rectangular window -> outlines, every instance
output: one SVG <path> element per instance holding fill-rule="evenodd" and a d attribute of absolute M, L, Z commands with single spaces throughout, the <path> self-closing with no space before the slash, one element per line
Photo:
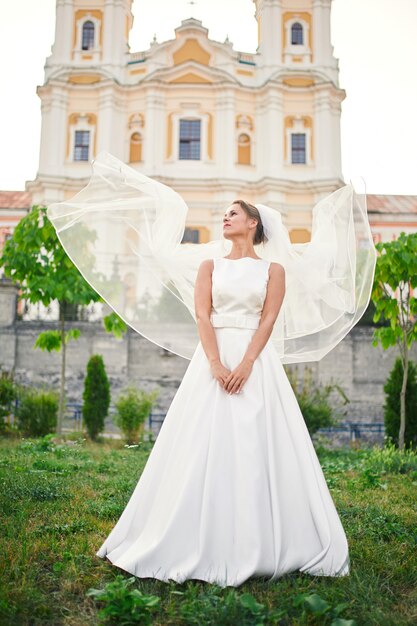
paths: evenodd
<path fill-rule="evenodd" d="M 76 130 L 75 133 L 74 156 L 74 161 L 88 161 L 89 153 L 90 131 L 86 130 Z"/>
<path fill-rule="evenodd" d="M 200 243 L 200 233 L 199 229 L 192 228 L 190 227 L 186 227 L 184 233 L 181 243 Z"/>
<path fill-rule="evenodd" d="M 200 160 L 201 127 L 201 120 L 188 120 L 184 119 L 180 120 L 179 159 L 191 159 Z"/>
<path fill-rule="evenodd" d="M 293 164 L 306 163 L 306 133 L 291 133 L 291 153 L 292 159 L 291 161 Z"/>

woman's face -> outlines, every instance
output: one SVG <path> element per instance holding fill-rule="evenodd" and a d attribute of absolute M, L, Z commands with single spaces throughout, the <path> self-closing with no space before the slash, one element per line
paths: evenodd
<path fill-rule="evenodd" d="M 223 235 L 225 239 L 230 239 L 239 235 L 247 236 L 250 235 L 253 239 L 254 230 L 256 227 L 257 222 L 254 218 L 250 218 L 239 204 L 232 204 L 225 212 L 223 219 Z"/>

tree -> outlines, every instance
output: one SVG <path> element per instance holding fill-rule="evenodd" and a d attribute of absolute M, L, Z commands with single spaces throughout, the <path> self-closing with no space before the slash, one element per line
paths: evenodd
<path fill-rule="evenodd" d="M 21 219 L 15 228 L 12 237 L 6 242 L 0 260 L 0 266 L 4 267 L 5 275 L 18 284 L 20 289 L 20 298 L 24 298 L 33 303 L 41 302 L 45 306 L 58 299 L 59 311 L 60 329 L 41 332 L 37 338 L 34 346 L 46 351 L 61 350 L 60 398 L 57 425 L 57 434 L 61 435 L 64 411 L 65 393 L 66 345 L 72 339 L 77 339 L 80 335 L 79 329 L 73 328 L 65 332 L 65 313 L 69 308 L 79 305 L 86 305 L 92 302 L 104 302 L 101 297 L 83 277 L 66 253 L 57 236 L 54 227 L 47 217 L 45 207 L 35 205 L 29 213 Z M 103 319 L 106 330 L 113 332 L 118 338 L 127 329 L 126 325 L 114 312 Z M 96 237 L 95 233 L 80 224 L 78 239 L 81 250 L 87 255 L 89 254 L 89 245 Z"/>
<path fill-rule="evenodd" d="M 384 386 L 385 397 L 384 408 L 384 418 L 386 435 L 397 445 L 400 419 L 400 390 L 402 386 L 403 378 L 403 365 L 400 357 L 397 357 L 389 376 Z M 405 439 L 405 444 L 411 447 L 417 445 L 417 365 L 411 360 L 409 360 L 405 403 L 406 407 L 406 420 L 404 437 Z"/>
<path fill-rule="evenodd" d="M 373 320 L 376 322 L 382 317 L 388 321 L 390 325 L 374 329 L 373 343 L 376 347 L 380 341 L 384 350 L 397 344 L 403 368 L 403 377 L 400 395 L 400 426 L 398 440 L 400 450 L 404 449 L 405 422 L 406 418 L 405 403 L 408 375 L 409 351 L 412 344 L 417 338 L 417 299 L 414 295 L 414 290 L 417 286 L 417 233 L 406 234 L 403 231 L 395 241 L 377 243 L 375 247 L 380 254 L 377 259 L 373 288 L 371 296 L 376 308 Z"/>
<path fill-rule="evenodd" d="M 87 367 L 87 373 L 84 384 L 82 413 L 84 422 L 90 437 L 94 440 L 97 436 L 104 428 L 104 421 L 108 413 L 110 402 L 110 387 L 104 364 L 103 357 L 98 354 L 90 357 Z"/>

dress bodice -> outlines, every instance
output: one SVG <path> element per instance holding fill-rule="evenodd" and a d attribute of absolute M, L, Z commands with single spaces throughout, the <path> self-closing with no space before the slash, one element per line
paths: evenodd
<path fill-rule="evenodd" d="M 248 328 L 258 328 L 259 322 L 267 290 L 267 285 L 269 278 L 269 268 L 270 262 L 264 259 L 255 259 L 251 257 L 243 257 L 239 259 L 229 259 L 222 257 L 213 258 L 214 265 L 212 275 L 212 309 L 210 318 L 213 326 L 218 327 L 226 326 Z"/>

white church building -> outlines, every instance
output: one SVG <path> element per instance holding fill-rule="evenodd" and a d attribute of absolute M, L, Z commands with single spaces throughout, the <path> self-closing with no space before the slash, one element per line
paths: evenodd
<path fill-rule="evenodd" d="M 338 60 L 334 57 L 330 34 L 331 0 L 253 0 L 254 16 L 258 25 L 258 46 L 255 54 L 234 50 L 231 41 L 213 41 L 202 22 L 194 18 L 183 20 L 175 30 L 175 38 L 159 43 L 154 39 L 147 50 L 131 53 L 128 40 L 133 21 L 132 0 L 57 0 L 55 40 L 45 66 L 45 83 L 37 88 L 41 103 L 42 122 L 39 165 L 36 179 L 25 184 L 34 204 L 63 200 L 72 196 L 87 183 L 92 171 L 91 162 L 101 149 L 105 149 L 134 168 L 172 187 L 181 194 L 190 209 L 184 241 L 204 241 L 221 237 L 221 217 L 228 204 L 237 198 L 267 204 L 281 211 L 293 241 L 301 242 L 310 240 L 312 207 L 319 199 L 342 185 L 340 129 L 341 103 L 347 95 L 339 86 Z"/>

